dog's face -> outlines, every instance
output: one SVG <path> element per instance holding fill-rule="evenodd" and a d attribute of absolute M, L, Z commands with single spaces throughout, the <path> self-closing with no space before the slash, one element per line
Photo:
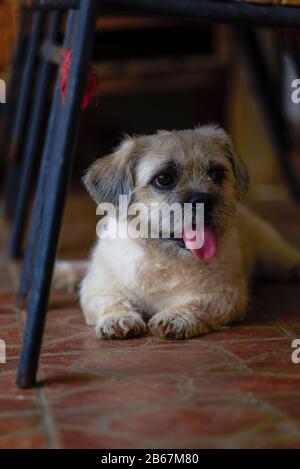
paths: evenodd
<path fill-rule="evenodd" d="M 164 204 L 204 203 L 205 224 L 220 237 L 230 225 L 236 209 L 236 202 L 243 198 L 248 186 L 249 177 L 243 162 L 235 155 L 230 138 L 222 129 L 212 126 L 206 126 L 191 130 L 175 131 L 161 131 L 154 135 L 129 138 L 124 141 L 114 153 L 98 160 L 90 167 L 84 178 L 84 182 L 88 190 L 97 203 L 110 202 L 117 205 L 120 194 L 130 196 L 130 203 L 140 202 L 149 207 L 153 203 L 158 207 Z"/>

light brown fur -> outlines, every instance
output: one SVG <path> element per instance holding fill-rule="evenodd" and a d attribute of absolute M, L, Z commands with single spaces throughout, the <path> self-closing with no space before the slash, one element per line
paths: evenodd
<path fill-rule="evenodd" d="M 300 277 L 300 253 L 283 239 L 276 230 L 240 204 L 247 190 L 249 180 L 245 166 L 235 154 L 229 137 L 223 130 L 213 126 L 208 126 L 185 131 L 159 132 L 155 135 L 129 138 L 111 155 L 96 161 L 85 177 L 85 184 L 97 203 L 107 201 L 116 203 L 119 194 L 129 194 L 131 202 L 156 203 L 181 203 L 187 195 L 196 191 L 213 194 L 217 201 L 210 223 L 217 237 L 218 249 L 215 257 L 207 261 L 201 261 L 188 251 L 181 248 L 172 241 L 157 239 L 112 239 L 98 240 L 92 254 L 87 273 L 81 284 L 80 296 L 83 313 L 88 324 L 96 326 L 97 335 L 102 338 L 123 338 L 144 334 L 147 326 L 152 333 L 166 338 L 177 339 L 188 338 L 219 329 L 232 322 L 242 320 L 246 314 L 249 278 L 254 271 L 262 277 L 285 279 L 295 276 Z M 156 191 L 149 181 L 169 160 L 181 170 L 176 187 L 169 191 Z M 225 180 L 218 186 L 209 175 L 209 164 L 221 164 L 225 171 Z"/>

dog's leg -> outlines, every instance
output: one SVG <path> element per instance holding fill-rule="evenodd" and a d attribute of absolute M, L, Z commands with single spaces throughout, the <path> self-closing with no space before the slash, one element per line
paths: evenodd
<path fill-rule="evenodd" d="M 222 328 L 234 321 L 240 321 L 244 319 L 246 311 L 247 300 L 248 296 L 246 287 L 244 286 L 240 289 L 226 289 L 222 292 L 203 295 L 198 299 L 180 305 L 176 305 L 166 309 L 154 315 L 149 322 L 148 326 L 152 333 L 163 338 L 172 339 L 186 339 L 211 332 Z"/>
<path fill-rule="evenodd" d="M 121 303 L 116 303 L 105 309 L 103 314 L 98 318 L 96 326 L 96 334 L 99 338 L 106 339 L 122 339 L 144 335 L 146 331 L 146 325 L 138 311 L 127 302 L 123 302 Z"/>
<path fill-rule="evenodd" d="M 243 235 L 246 240 L 244 247 L 245 252 L 252 251 L 254 263 L 254 273 L 256 278 L 267 280 L 279 280 L 300 279 L 300 251 L 283 238 L 279 232 L 272 226 L 248 210 L 245 210 L 243 214 L 243 222 L 241 226 L 243 231 Z"/>
<path fill-rule="evenodd" d="M 87 302 L 85 298 L 82 298 L 81 303 L 83 311 L 87 324 L 96 326 L 96 335 L 102 339 L 122 339 L 140 336 L 146 332 L 146 325 L 138 311 L 127 301 L 118 301 L 115 295 L 108 297 L 105 293 L 99 297 L 95 296 Z M 106 305 L 110 303 L 112 304 L 109 306 L 104 306 Z"/>
<path fill-rule="evenodd" d="M 81 285 L 80 299 L 81 305 L 85 319 L 88 325 L 92 325 L 96 326 L 96 334 L 99 338 L 106 339 L 123 339 L 143 335 L 146 331 L 146 325 L 137 309 L 129 301 L 125 299 L 123 295 L 110 291 L 100 291 L 99 284 L 95 284 L 94 279 L 90 279 L 89 274 L 83 281 Z"/>
<path fill-rule="evenodd" d="M 88 265 L 88 261 L 74 260 L 68 261 L 57 261 L 55 264 L 54 274 L 53 277 L 52 285 L 55 290 L 62 290 L 67 292 L 74 293 L 76 289 L 79 285 L 85 274 L 87 270 Z"/>

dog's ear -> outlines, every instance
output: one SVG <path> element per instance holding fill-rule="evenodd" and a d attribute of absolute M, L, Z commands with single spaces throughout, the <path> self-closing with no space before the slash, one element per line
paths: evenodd
<path fill-rule="evenodd" d="M 115 152 L 97 160 L 90 166 L 83 178 L 83 182 L 87 190 L 90 194 L 97 204 L 104 202 L 108 202 L 116 205 L 117 207 L 120 195 L 126 195 L 130 197 L 132 192 L 134 183 L 133 178 L 133 169 L 135 157 L 135 151 L 134 153 L 135 144 L 134 139 L 126 138 L 116 150 Z"/>
<path fill-rule="evenodd" d="M 207 127 L 208 131 L 212 133 L 212 136 L 224 151 L 231 165 L 233 174 L 235 179 L 235 186 L 238 200 L 242 200 L 245 196 L 248 190 L 250 182 L 250 177 L 246 166 L 243 161 L 235 151 L 232 141 L 230 137 L 225 130 L 217 126 L 212 125 Z"/>
<path fill-rule="evenodd" d="M 235 151 L 230 137 L 227 137 L 228 139 L 226 143 L 226 152 L 231 165 L 232 169 L 235 179 L 235 185 L 237 193 L 238 200 L 242 200 L 245 196 L 248 190 L 250 182 L 250 177 L 246 166 L 242 159 L 237 155 Z"/>
<path fill-rule="evenodd" d="M 203 133 L 208 136 L 216 142 L 223 150 L 229 161 L 230 162 L 235 180 L 235 186 L 238 200 L 242 200 L 245 196 L 249 187 L 250 181 L 250 177 L 246 166 L 242 159 L 236 154 L 232 141 L 230 137 L 225 130 L 216 125 L 209 125 L 207 126 L 200 126 L 195 129 L 199 132 Z"/>

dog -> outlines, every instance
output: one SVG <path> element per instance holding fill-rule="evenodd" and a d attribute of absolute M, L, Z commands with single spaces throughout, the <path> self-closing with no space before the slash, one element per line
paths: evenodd
<path fill-rule="evenodd" d="M 95 326 L 97 336 L 103 339 L 122 339 L 144 335 L 148 329 L 152 334 L 168 339 L 187 339 L 223 328 L 231 323 L 242 321 L 245 317 L 247 309 L 249 284 L 253 274 L 261 278 L 283 280 L 300 277 L 300 252 L 292 246 L 269 224 L 241 204 L 249 188 L 249 176 L 245 165 L 239 156 L 235 153 L 231 139 L 223 129 L 212 125 L 199 127 L 190 130 L 168 131 L 158 131 L 155 135 L 126 137 L 114 153 L 97 160 L 88 170 L 83 179 L 85 186 L 97 204 L 106 202 L 118 205 L 119 195 L 127 195 L 130 204 L 141 203 L 147 208 L 154 204 L 159 207 L 163 204 L 204 204 L 204 234 L 207 238 L 200 250 L 189 249 L 189 243 L 177 238 L 130 238 L 98 239 L 92 253 L 88 268 L 80 287 L 80 302 L 87 324 Z"/>

